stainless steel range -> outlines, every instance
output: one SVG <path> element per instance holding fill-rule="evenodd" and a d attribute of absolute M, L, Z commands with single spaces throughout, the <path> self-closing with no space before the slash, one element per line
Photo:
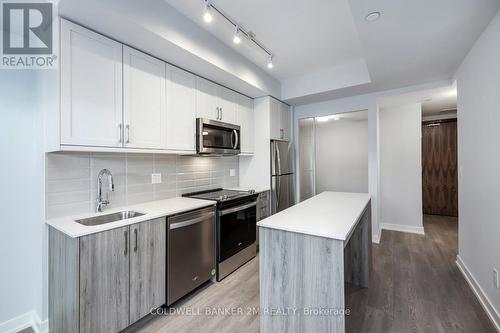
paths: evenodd
<path fill-rule="evenodd" d="M 220 281 L 242 265 L 256 256 L 256 207 L 258 194 L 253 191 L 242 191 L 226 190 L 219 188 L 211 190 L 184 194 L 183 196 L 200 199 L 217 201 L 216 236 L 217 281 Z"/>

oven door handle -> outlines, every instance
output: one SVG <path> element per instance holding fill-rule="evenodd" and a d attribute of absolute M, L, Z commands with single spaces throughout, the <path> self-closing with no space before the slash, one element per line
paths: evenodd
<path fill-rule="evenodd" d="M 249 208 L 257 205 L 257 202 L 253 202 L 251 203 L 235 207 L 230 208 L 220 211 L 220 216 L 221 216 L 232 213 Z"/>

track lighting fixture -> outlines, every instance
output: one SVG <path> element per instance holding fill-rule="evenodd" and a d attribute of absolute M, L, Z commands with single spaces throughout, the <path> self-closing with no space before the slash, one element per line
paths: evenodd
<path fill-rule="evenodd" d="M 243 37 L 261 49 L 269 57 L 267 62 L 267 66 L 270 70 L 274 67 L 273 62 L 273 53 L 264 46 L 261 42 L 256 39 L 255 34 L 248 30 L 244 28 L 236 21 L 232 18 L 220 8 L 211 3 L 211 0 L 204 0 L 205 8 L 203 16 L 204 21 L 208 23 L 212 22 L 214 18 L 213 14 L 217 14 L 218 17 L 224 19 L 234 27 L 233 42 L 236 45 L 241 43 Z"/>

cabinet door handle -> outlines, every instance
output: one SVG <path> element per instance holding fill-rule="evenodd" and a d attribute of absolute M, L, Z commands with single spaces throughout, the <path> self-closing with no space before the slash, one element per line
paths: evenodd
<path fill-rule="evenodd" d="M 126 144 L 130 143 L 130 126 L 128 123 L 126 126 L 127 136 L 127 138 L 125 143 L 128 143 Z"/>
<path fill-rule="evenodd" d="M 119 127 L 119 143 L 122 143 L 123 141 L 123 126 L 120 122 Z"/>
<path fill-rule="evenodd" d="M 221 114 L 220 119 L 221 121 L 223 118 L 223 109 L 224 108 L 220 107 Z"/>
<path fill-rule="evenodd" d="M 137 252 L 138 246 L 138 230 L 136 229 L 134 229 L 135 243 L 134 248 L 134 252 Z"/>
<path fill-rule="evenodd" d="M 216 119 L 219 120 L 220 120 L 220 111 L 218 106 L 216 109 L 217 110 L 217 114 Z"/>
<path fill-rule="evenodd" d="M 128 231 L 124 231 L 125 245 L 124 255 L 126 256 L 128 253 Z"/>
<path fill-rule="evenodd" d="M 280 129 L 280 138 L 283 139 L 284 139 L 284 130 L 282 129 Z"/>

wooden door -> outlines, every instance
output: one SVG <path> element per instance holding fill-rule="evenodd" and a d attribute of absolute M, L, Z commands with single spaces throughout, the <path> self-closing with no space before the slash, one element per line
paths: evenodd
<path fill-rule="evenodd" d="M 66 145 L 121 147 L 122 105 L 122 44 L 67 21 L 61 19 L 61 144 Z"/>
<path fill-rule="evenodd" d="M 422 176 L 423 210 L 424 214 L 451 216 L 458 216 L 458 198 L 457 157 L 457 125 L 456 120 L 437 123 L 424 123 L 422 127 Z"/>
<path fill-rule="evenodd" d="M 129 255 L 130 251 L 129 240 L 129 227 L 127 226 L 80 237 L 80 260 L 80 333 L 111 332 L 118 332 L 129 325 Z"/>
<path fill-rule="evenodd" d="M 196 79 L 194 75 L 173 66 L 167 65 L 167 148 L 175 150 L 196 151 L 195 137 L 196 129 Z"/>
<path fill-rule="evenodd" d="M 166 89 L 165 85 L 166 81 L 166 64 L 155 58 L 134 49 L 124 46 L 123 53 L 124 83 L 124 100 L 125 146 L 132 148 L 142 148 L 161 149 L 166 148 L 166 137 L 167 133 L 166 124 Z"/>
<path fill-rule="evenodd" d="M 131 246 L 130 255 L 130 322 L 131 324 L 148 314 L 152 309 L 157 308 L 166 303 L 166 217 L 157 219 L 132 225 L 130 228 L 130 242 Z"/>

